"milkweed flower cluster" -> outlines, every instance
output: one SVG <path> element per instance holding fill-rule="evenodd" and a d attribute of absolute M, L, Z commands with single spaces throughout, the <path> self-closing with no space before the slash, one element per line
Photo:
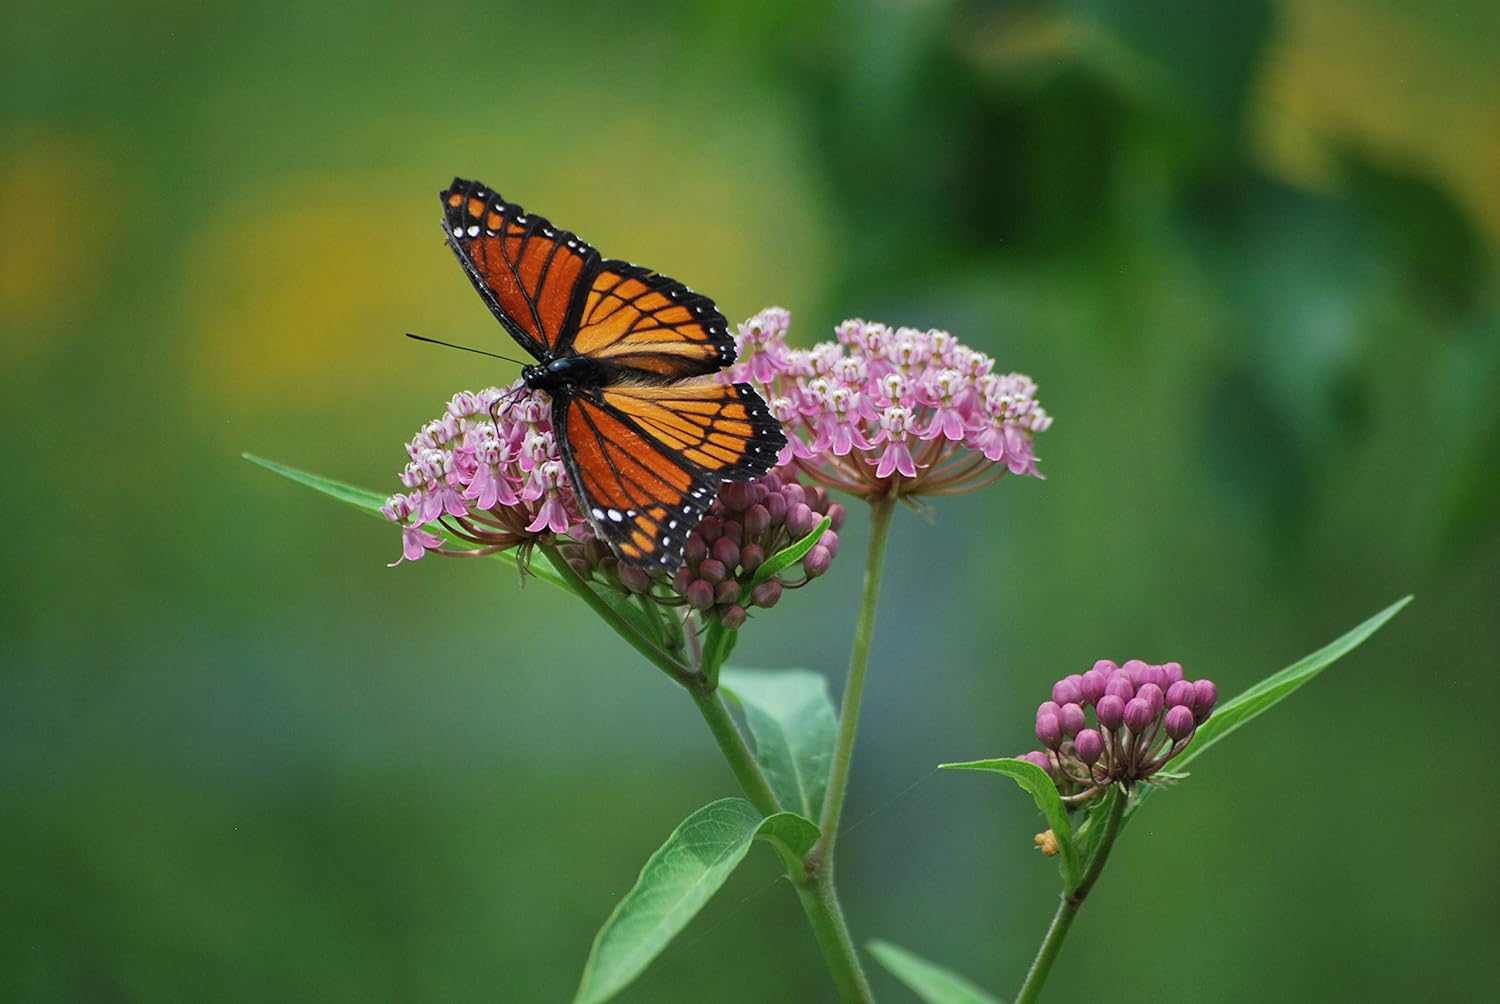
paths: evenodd
<path fill-rule="evenodd" d="M 618 560 L 601 541 L 593 539 L 564 542 L 560 549 L 579 574 L 610 587 L 652 599 L 665 606 L 689 607 L 736 630 L 744 624 L 752 608 L 768 609 L 776 605 L 787 588 L 797 589 L 826 572 L 839 549 L 839 532 L 846 514 L 843 506 L 831 500 L 825 488 L 798 483 L 795 468 L 779 468 L 752 482 L 723 484 L 707 514 L 686 540 L 683 563 L 668 584 L 653 578 L 641 568 Z M 831 525 L 800 560 L 757 583 L 756 579 L 764 563 L 784 549 L 810 535 L 827 516 Z"/>
<path fill-rule="evenodd" d="M 1088 672 L 1066 676 L 1054 684 L 1051 698 L 1037 708 L 1035 733 L 1044 748 L 1026 753 L 1021 758 L 1045 770 L 1057 785 L 1065 803 L 1082 804 L 1103 793 L 1113 782 L 1128 785 L 1148 779 L 1187 747 L 1197 727 L 1210 717 L 1217 699 L 1217 687 L 1210 679 L 1187 680 L 1180 664 L 1171 661 L 1157 666 L 1134 659 L 1120 665 L 1101 659 Z"/>
<path fill-rule="evenodd" d="M 1036 384 L 1022 373 L 995 374 L 993 358 L 964 345 L 946 331 L 897 327 L 852 318 L 838 325 L 835 339 L 805 350 L 790 348 L 785 340 L 791 316 L 782 308 L 767 308 L 739 326 L 736 342 L 740 361 L 726 372 L 726 380 L 751 382 L 761 388 L 789 436 L 778 462 L 794 464 L 818 483 L 862 497 L 946 495 L 978 489 L 1009 473 L 1041 477 L 1033 449 L 1033 439 L 1053 421 L 1036 399 Z"/>
<path fill-rule="evenodd" d="M 398 476 L 405 491 L 390 496 L 381 511 L 402 530 L 402 559 L 416 561 L 429 552 L 461 556 L 489 554 L 561 535 L 589 534 L 556 447 L 548 398 L 528 392 L 519 381 L 508 388 L 455 393 L 441 416 L 426 424 L 406 446 L 409 461 Z M 425 527 L 436 522 L 471 547 L 454 547 Z M 509 399 L 503 407 L 494 408 L 502 399 Z"/>

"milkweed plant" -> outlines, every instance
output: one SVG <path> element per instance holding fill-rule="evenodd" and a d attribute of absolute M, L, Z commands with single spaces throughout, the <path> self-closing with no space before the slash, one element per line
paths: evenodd
<path fill-rule="evenodd" d="M 522 385 L 460 392 L 406 444 L 398 491 L 386 497 L 246 454 L 253 462 L 388 520 L 399 533 L 398 563 L 431 557 L 500 556 L 574 596 L 693 700 L 741 790 L 694 811 L 669 834 L 599 930 L 583 963 L 576 1004 L 599 1004 L 620 992 L 682 931 L 758 841 L 779 856 L 842 1001 L 874 1000 L 835 885 L 835 857 L 868 669 L 871 665 L 886 546 L 897 505 L 992 488 L 1015 478 L 1041 478 L 1036 441 L 1053 424 L 1029 376 L 996 372 L 994 360 L 945 332 L 846 320 L 831 339 L 806 349 L 788 345 L 789 313 L 771 307 L 737 326 L 737 360 L 723 378 L 755 385 L 788 435 L 774 470 L 752 482 L 726 484 L 687 541 L 675 575 L 653 575 L 616 557 L 583 517 L 559 454 L 546 396 Z M 1218 742 L 1289 695 L 1394 617 L 1408 596 L 1331 643 L 1224 702 L 1215 683 L 1170 660 L 1106 659 L 1061 675 L 1035 710 L 1035 750 L 939 766 L 1008 777 L 1033 799 L 1044 826 L 1030 840 L 1059 866 L 1061 890 L 1057 910 L 1014 1001 L 1037 1000 L 1072 924 L 1128 823 L 1155 793 L 1187 779 L 1186 768 Z M 840 706 L 835 710 L 823 674 L 805 670 L 749 671 L 728 666 L 739 635 L 773 619 L 780 604 L 843 601 L 820 593 L 818 581 L 841 554 L 841 531 L 849 519 L 868 523 L 864 575 Z M 891 943 L 867 943 L 867 953 L 929 1004 L 997 1001 L 968 980 Z"/>

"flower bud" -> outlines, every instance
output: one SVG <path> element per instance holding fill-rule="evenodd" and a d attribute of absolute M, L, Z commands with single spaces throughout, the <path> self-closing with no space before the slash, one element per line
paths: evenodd
<path fill-rule="evenodd" d="M 1184 680 L 1179 680 L 1170 684 L 1165 695 L 1167 705 L 1171 706 L 1186 705 L 1191 707 L 1195 699 L 1195 691 L 1192 683 Z"/>
<path fill-rule="evenodd" d="M 743 523 L 745 533 L 752 537 L 757 537 L 767 531 L 771 524 L 771 516 L 765 505 L 757 504 L 750 507 L 745 513 Z"/>
<path fill-rule="evenodd" d="M 672 588 L 679 594 L 685 595 L 688 585 L 695 577 L 692 569 L 685 563 L 679 567 L 672 580 Z"/>
<path fill-rule="evenodd" d="M 830 529 L 824 532 L 819 539 L 818 544 L 828 550 L 831 557 L 836 557 L 838 552 L 839 542 L 838 534 Z"/>
<path fill-rule="evenodd" d="M 723 564 L 714 558 L 707 558 L 700 563 L 698 571 L 700 578 L 712 584 L 716 584 L 724 580 L 726 576 L 726 570 Z"/>
<path fill-rule="evenodd" d="M 1139 686 L 1143 680 L 1141 674 L 1147 668 L 1147 664 L 1143 661 L 1138 659 L 1127 660 L 1122 666 L 1121 669 L 1127 676 L 1133 686 Z"/>
<path fill-rule="evenodd" d="M 1035 728 L 1035 733 L 1038 739 L 1048 748 L 1055 749 L 1060 745 L 1062 738 L 1062 727 L 1057 715 L 1049 714 L 1044 714 L 1037 717 Z"/>
<path fill-rule="evenodd" d="M 645 570 L 633 564 L 622 563 L 618 566 L 617 573 L 621 584 L 633 594 L 644 594 L 649 592 L 652 584 L 650 576 Z"/>
<path fill-rule="evenodd" d="M 1102 672 L 1096 669 L 1091 669 L 1081 675 L 1082 704 L 1094 704 L 1104 695 L 1107 684 L 1107 676 Z"/>
<path fill-rule="evenodd" d="M 831 553 L 820 544 L 812 548 L 804 558 L 802 563 L 805 574 L 810 578 L 814 578 L 826 572 L 831 563 L 832 557 Z"/>
<path fill-rule="evenodd" d="M 727 534 L 714 541 L 711 551 L 713 558 L 718 561 L 727 569 L 732 569 L 738 566 L 740 559 L 740 547 Z"/>
<path fill-rule="evenodd" d="M 784 496 L 779 492 L 772 492 L 766 498 L 764 505 L 773 524 L 778 524 L 784 521 L 787 515 L 788 507 Z"/>
<path fill-rule="evenodd" d="M 789 508 L 795 508 L 797 505 L 806 503 L 806 491 L 802 485 L 795 482 L 783 486 L 782 495 L 786 500 Z"/>
<path fill-rule="evenodd" d="M 1124 716 L 1125 724 L 1133 733 L 1138 734 L 1144 732 L 1155 718 L 1155 714 L 1151 705 L 1147 700 L 1138 697 L 1133 699 L 1126 704 Z"/>
<path fill-rule="evenodd" d="M 1119 667 L 1112 660 L 1102 659 L 1095 662 L 1092 669 L 1101 673 L 1105 677 L 1106 681 Z"/>
<path fill-rule="evenodd" d="M 1100 724 L 1111 731 L 1118 730 L 1123 722 L 1125 706 L 1125 700 L 1116 694 L 1107 694 L 1097 702 L 1096 713 Z"/>
<path fill-rule="evenodd" d="M 1075 703 L 1068 703 L 1061 707 L 1059 717 L 1064 735 L 1070 737 L 1078 734 L 1086 725 L 1086 717 L 1081 707 Z"/>
<path fill-rule="evenodd" d="M 722 521 L 717 517 L 711 515 L 703 517 L 695 532 L 706 544 L 711 544 L 722 535 Z"/>
<path fill-rule="evenodd" d="M 799 502 L 788 511 L 786 521 L 787 527 L 793 538 L 799 540 L 811 532 L 818 525 L 818 519 L 815 513 L 804 503 Z"/>
<path fill-rule="evenodd" d="M 749 506 L 749 495 L 748 484 L 732 482 L 721 485 L 718 497 L 724 508 L 735 511 L 742 511 Z"/>
<path fill-rule="evenodd" d="M 735 630 L 743 626 L 747 619 L 747 612 L 744 607 L 737 605 L 731 605 L 720 614 L 720 621 L 724 627 Z"/>
<path fill-rule="evenodd" d="M 743 533 L 741 523 L 735 520 L 726 520 L 721 524 L 722 538 L 729 540 L 738 546 L 743 541 Z"/>
<path fill-rule="evenodd" d="M 1103 740 L 1101 734 L 1093 729 L 1084 729 L 1078 733 L 1075 739 L 1075 751 L 1077 755 L 1085 764 L 1092 765 L 1100 759 L 1103 751 Z"/>
<path fill-rule="evenodd" d="M 752 590 L 751 597 L 754 605 L 767 609 L 774 607 L 781 597 L 784 587 L 779 580 L 772 578 L 758 585 Z"/>
<path fill-rule="evenodd" d="M 1174 661 L 1164 663 L 1161 667 L 1167 679 L 1168 686 L 1185 679 L 1184 673 L 1181 664 Z"/>
<path fill-rule="evenodd" d="M 830 504 L 825 514 L 831 520 L 831 529 L 836 532 L 841 530 L 843 524 L 846 516 L 846 508 L 841 504 L 837 502 Z"/>
<path fill-rule="evenodd" d="M 715 590 L 715 600 L 718 605 L 725 606 L 735 603 L 740 599 L 742 588 L 739 582 L 733 579 L 728 579 L 719 583 Z"/>
<path fill-rule="evenodd" d="M 1195 727 L 1194 715 L 1191 709 L 1183 705 L 1178 705 L 1169 710 L 1165 719 L 1165 729 L 1169 737 L 1175 741 L 1183 739 L 1192 734 Z"/>
<path fill-rule="evenodd" d="M 689 604 L 700 611 L 708 609 L 714 605 L 714 590 L 711 584 L 701 579 L 694 579 L 683 594 Z"/>
<path fill-rule="evenodd" d="M 1165 674 L 1161 667 L 1152 665 L 1147 665 L 1140 673 L 1140 677 L 1142 684 L 1151 683 L 1160 689 L 1164 689 L 1166 685 Z"/>
<path fill-rule="evenodd" d="M 1106 694 L 1119 697 L 1123 701 L 1129 701 L 1134 695 L 1134 687 L 1125 671 L 1116 671 L 1110 678 L 1106 686 Z"/>
<path fill-rule="evenodd" d="M 1200 679 L 1193 684 L 1194 688 L 1195 700 L 1192 706 L 1196 722 L 1200 724 L 1208 719 L 1217 700 L 1217 686 L 1209 679 Z"/>
<path fill-rule="evenodd" d="M 1049 700 L 1041 703 L 1038 707 L 1036 714 L 1037 717 L 1046 714 L 1060 715 L 1061 706 L 1057 702 Z"/>
<path fill-rule="evenodd" d="M 1051 774 L 1051 763 L 1050 759 L 1045 752 L 1039 751 L 1030 751 L 1016 758 L 1030 763 Z"/>
<path fill-rule="evenodd" d="M 1136 693 L 1136 698 L 1145 700 L 1150 704 L 1153 718 L 1160 713 L 1165 703 L 1165 697 L 1160 687 L 1153 682 L 1144 682 Z"/>
<path fill-rule="evenodd" d="M 1081 677 L 1069 676 L 1056 682 L 1051 691 L 1052 699 L 1060 705 L 1080 702 L 1082 698 Z"/>
<path fill-rule="evenodd" d="M 688 564 L 695 564 L 703 559 L 707 554 L 708 546 L 704 538 L 697 532 L 688 537 L 683 552 L 684 562 Z"/>

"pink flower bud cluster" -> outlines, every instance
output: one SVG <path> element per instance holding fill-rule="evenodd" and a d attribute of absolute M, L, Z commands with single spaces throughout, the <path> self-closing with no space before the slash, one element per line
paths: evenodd
<path fill-rule="evenodd" d="M 836 330 L 837 338 L 806 350 L 789 348 L 785 339 L 791 316 L 781 308 L 767 308 L 739 326 L 736 342 L 739 362 L 725 373 L 726 380 L 750 382 L 760 387 L 789 436 L 778 462 L 793 463 L 820 484 L 860 496 L 953 494 L 981 488 L 1008 473 L 1040 477 L 1032 439 L 1053 421 L 1036 399 L 1036 384 L 1022 373 L 996 374 L 991 357 L 963 345 L 947 331 L 896 327 L 856 319 L 843 321 Z"/>
<path fill-rule="evenodd" d="M 455 394 L 440 417 L 426 424 L 406 446 L 409 461 L 399 476 L 405 491 L 390 496 L 381 511 L 402 529 L 402 558 L 415 561 L 428 552 L 455 555 L 487 554 L 555 535 L 588 533 L 559 456 L 551 425 L 550 404 L 545 395 L 533 395 L 518 382 L 505 390 L 490 388 L 477 393 L 466 391 Z M 425 527 L 436 522 L 473 547 L 456 549 Z"/>
<path fill-rule="evenodd" d="M 1217 688 L 1211 680 L 1187 681 L 1178 662 L 1155 665 L 1132 659 L 1121 665 L 1100 659 L 1087 673 L 1069 675 L 1054 684 L 1051 699 L 1037 707 L 1035 732 L 1043 747 L 1020 757 L 1045 770 L 1059 788 L 1065 802 L 1072 804 L 1088 801 L 1117 782 L 1129 785 L 1149 778 L 1187 747 L 1197 727 L 1209 718 L 1217 700 Z"/>
<path fill-rule="evenodd" d="M 564 542 L 561 551 L 580 575 L 669 606 L 687 606 L 707 617 L 717 617 L 725 626 L 736 630 L 744 624 L 751 608 L 770 609 L 780 600 L 785 589 L 798 588 L 827 571 L 840 546 L 838 532 L 845 516 L 844 506 L 831 501 L 825 488 L 799 484 L 794 468 L 780 468 L 753 482 L 724 484 L 705 517 L 689 536 L 684 549 L 684 561 L 669 584 L 653 578 L 641 568 L 620 561 L 598 540 Z M 832 523 L 802 559 L 761 582 L 753 582 L 763 563 L 816 529 L 826 515 Z"/>

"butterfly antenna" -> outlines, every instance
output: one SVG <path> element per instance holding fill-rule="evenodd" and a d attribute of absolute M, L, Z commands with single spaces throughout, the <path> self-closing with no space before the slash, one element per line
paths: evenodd
<path fill-rule="evenodd" d="M 519 360 L 496 353 L 476 348 L 460 345 L 407 332 L 406 337 L 419 341 L 456 349 L 482 355 L 525 366 L 530 364 L 524 360 Z"/>

